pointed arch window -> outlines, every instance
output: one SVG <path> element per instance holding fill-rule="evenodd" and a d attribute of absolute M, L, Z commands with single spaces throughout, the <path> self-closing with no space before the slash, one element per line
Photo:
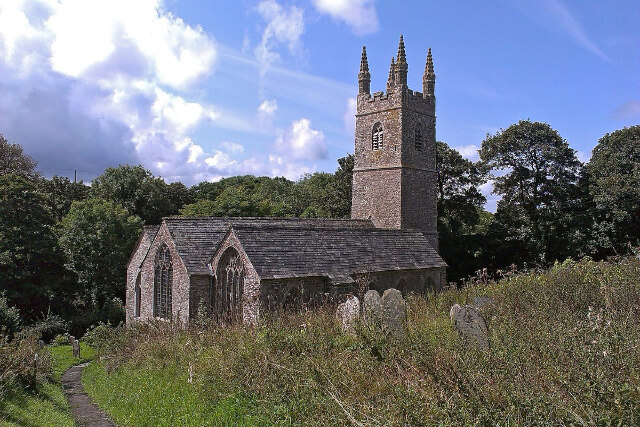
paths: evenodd
<path fill-rule="evenodd" d="M 423 131 L 421 126 L 417 125 L 415 128 L 414 132 L 414 136 L 415 150 L 419 152 L 423 150 L 424 143 L 423 145 Z"/>
<path fill-rule="evenodd" d="M 383 128 L 380 122 L 378 122 L 374 125 L 372 133 L 372 149 L 375 150 L 380 150 L 383 148 L 383 144 L 384 134 Z"/>
<path fill-rule="evenodd" d="M 163 245 L 158 251 L 156 255 L 154 267 L 154 316 L 166 319 L 171 319 L 172 309 L 172 281 L 173 275 L 170 251 L 166 245 Z"/>
<path fill-rule="evenodd" d="M 244 288 L 244 265 L 241 255 L 233 248 L 229 248 L 222 256 L 218 264 L 215 283 L 216 287 L 217 310 L 219 318 L 226 321 L 232 321 L 241 317 L 242 313 L 242 304 Z"/>
<path fill-rule="evenodd" d="M 134 293 L 134 317 L 140 317 L 141 299 L 141 274 L 139 273 L 136 280 L 135 284 Z"/>

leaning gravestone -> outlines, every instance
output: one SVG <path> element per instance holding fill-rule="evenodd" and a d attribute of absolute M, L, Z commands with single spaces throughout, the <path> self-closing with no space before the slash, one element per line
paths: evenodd
<path fill-rule="evenodd" d="M 402 296 L 401 292 L 396 289 L 391 288 L 386 290 L 383 295 L 381 300 L 382 306 L 382 330 L 392 337 L 401 337 L 404 333 L 404 323 L 406 319 L 406 304 Z"/>
<path fill-rule="evenodd" d="M 80 358 L 80 347 L 79 342 L 78 340 L 74 340 L 72 346 L 73 353 L 73 357 Z"/>
<path fill-rule="evenodd" d="M 453 316 L 455 327 L 462 337 L 465 343 L 473 343 L 483 350 L 487 350 L 489 346 L 488 337 L 488 331 L 485 320 L 482 317 L 477 309 L 469 305 L 465 305 Z"/>
<path fill-rule="evenodd" d="M 338 305 L 336 313 L 336 317 L 339 321 L 343 332 L 347 332 L 352 333 L 355 329 L 355 325 L 360 313 L 360 306 L 359 299 L 355 296 L 349 296 L 345 302 Z"/>
<path fill-rule="evenodd" d="M 370 290 L 365 293 L 363 300 L 363 322 L 368 326 L 373 326 L 380 325 L 382 318 L 382 305 L 381 298 L 379 294 L 376 290 Z"/>

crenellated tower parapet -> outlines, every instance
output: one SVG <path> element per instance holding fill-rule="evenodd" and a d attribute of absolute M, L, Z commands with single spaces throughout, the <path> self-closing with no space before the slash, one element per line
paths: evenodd
<path fill-rule="evenodd" d="M 401 35 L 396 58 L 392 57 L 385 91 L 370 93 L 370 75 L 364 47 L 361 59 L 356 115 L 355 159 L 353 181 L 352 218 L 357 219 L 372 219 L 376 226 L 384 228 L 401 228 L 420 229 L 437 250 L 437 203 L 435 159 L 435 76 L 430 49 L 427 57 L 422 92 L 414 91 L 407 87 L 408 66 L 403 38 Z"/>

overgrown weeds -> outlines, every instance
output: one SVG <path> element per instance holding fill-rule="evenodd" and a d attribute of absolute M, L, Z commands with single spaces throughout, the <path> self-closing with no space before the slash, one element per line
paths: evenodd
<path fill-rule="evenodd" d="M 389 340 L 379 330 L 360 327 L 354 336 L 341 334 L 329 308 L 294 314 L 272 313 L 255 329 L 236 326 L 195 326 L 185 330 L 162 322 L 103 332 L 102 363 L 93 367 L 87 378 L 91 394 L 123 425 L 150 424 L 149 419 L 213 425 L 225 416 L 251 423 L 281 425 L 559 425 L 637 425 L 640 421 L 640 262 L 636 257 L 598 263 L 588 260 L 558 264 L 547 272 L 512 275 L 496 283 L 482 283 L 465 289 L 408 298 L 409 305 L 407 334 L 399 340 Z M 448 316 L 452 303 L 465 304 L 482 295 L 491 295 L 492 303 L 481 308 L 489 326 L 490 349 L 486 352 L 462 344 Z M 168 418 L 159 417 L 152 409 L 136 418 L 131 408 L 161 408 Z M 171 417 L 176 405 L 180 405 L 181 420 Z"/>

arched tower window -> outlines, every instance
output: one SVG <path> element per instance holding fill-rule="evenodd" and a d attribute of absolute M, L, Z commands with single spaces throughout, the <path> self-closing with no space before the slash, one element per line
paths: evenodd
<path fill-rule="evenodd" d="M 140 317 L 141 299 L 141 274 L 139 273 L 136 280 L 135 284 L 134 293 L 134 317 Z"/>
<path fill-rule="evenodd" d="M 170 252 L 168 246 L 164 245 L 157 252 L 154 265 L 154 316 L 166 319 L 171 319 L 172 309 L 172 281 L 173 275 Z"/>
<path fill-rule="evenodd" d="M 217 301 L 217 310 L 221 319 L 226 320 L 235 320 L 242 312 L 242 297 L 244 289 L 244 265 L 240 254 L 233 248 L 229 248 L 221 257 L 217 267 L 215 283 L 217 287 L 216 291 Z"/>
<path fill-rule="evenodd" d="M 372 149 L 375 150 L 381 150 L 383 147 L 383 136 L 384 138 L 383 132 L 384 134 L 382 125 L 379 122 L 374 125 L 372 133 Z"/>
<path fill-rule="evenodd" d="M 423 133 L 422 128 L 420 125 L 416 125 L 414 132 L 414 136 L 415 150 L 419 152 L 423 151 Z"/>

